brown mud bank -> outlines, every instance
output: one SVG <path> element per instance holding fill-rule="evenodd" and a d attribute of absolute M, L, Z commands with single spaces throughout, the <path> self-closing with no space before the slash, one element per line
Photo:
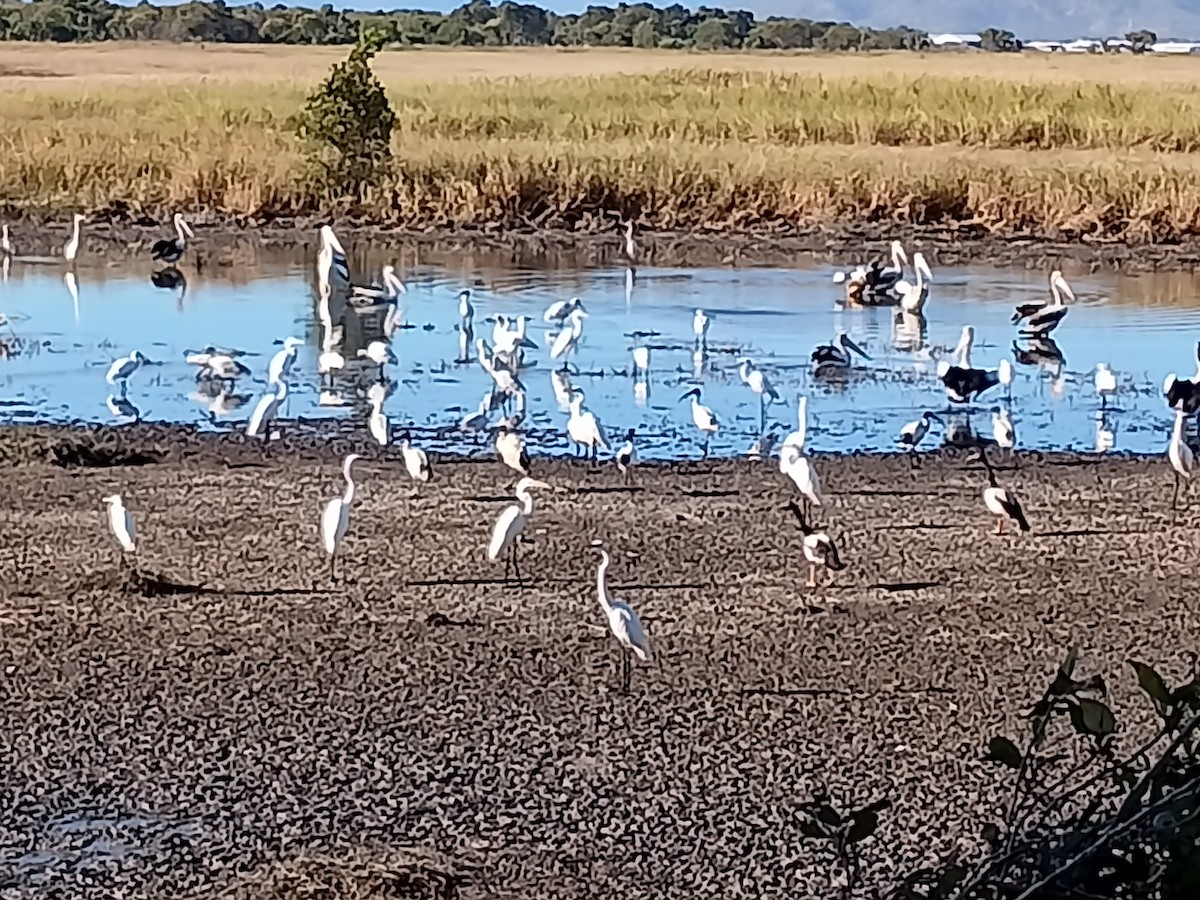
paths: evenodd
<path fill-rule="evenodd" d="M 824 263 L 855 264 L 885 253 L 891 239 L 901 239 L 910 251 L 921 250 L 934 266 L 981 264 L 1009 267 L 1095 271 L 1193 271 L 1200 267 L 1200 239 L 1174 244 L 1132 244 L 1102 241 L 1072 241 L 1050 236 L 1021 235 L 1001 236 L 975 230 L 882 223 L 855 223 L 810 230 L 782 228 L 769 231 L 684 233 L 644 231 L 638 235 L 640 264 L 671 267 L 737 265 L 786 267 L 815 258 Z M 517 265 L 572 267 L 624 264 L 622 236 L 611 223 L 574 230 L 531 227 L 467 229 L 435 227 L 420 231 L 381 228 L 364 222 L 346 220 L 333 222 L 345 241 L 364 241 L 382 248 L 393 246 L 440 252 L 486 252 Z M 254 247 L 298 248 L 316 246 L 318 226 L 329 220 L 314 217 L 282 220 L 223 221 L 199 216 L 194 223 L 198 236 L 196 251 L 207 261 L 227 264 Z M 118 260 L 129 255 L 147 254 L 154 241 L 173 233 L 171 223 L 94 214 L 85 227 L 85 253 Z M 30 216 L 12 224 L 21 256 L 58 254 L 68 235 L 67 223 Z"/>
<path fill-rule="evenodd" d="M 488 535 L 513 481 L 495 462 L 434 460 L 435 481 L 416 490 L 393 451 L 367 451 L 344 549 L 344 580 L 333 583 L 317 537 L 321 503 L 341 493 L 340 456 L 358 444 L 315 431 L 267 446 L 170 426 L 131 429 L 0 429 L 0 674 L 5 813 L 0 819 L 0 885 L 9 897 L 295 897 L 324 884 L 326 897 L 692 897 L 710 892 L 832 897 L 828 860 L 800 837 L 799 804 L 821 790 L 850 805 L 891 798 L 876 837 L 862 844 L 866 880 L 885 885 L 954 851 L 970 852 L 1007 797 L 1011 773 L 982 760 L 990 736 L 1027 733 L 1025 713 L 1072 642 L 1089 671 L 1104 672 L 1123 729 L 1117 744 L 1133 746 L 1151 719 L 1125 659 L 1148 660 L 1178 683 L 1200 638 L 1194 559 L 1200 495 L 1173 512 L 1165 461 L 1026 455 L 997 474 L 1023 500 L 1033 531 L 996 536 L 981 500 L 984 470 L 960 457 L 929 455 L 917 470 L 896 456 L 816 456 L 827 498 L 817 518 L 839 543 L 848 566 L 830 585 L 807 590 L 799 534 L 785 508 L 790 490 L 773 462 L 722 461 L 642 465 L 628 488 L 613 467 L 534 460 L 535 474 L 553 486 L 538 493 L 518 585 L 484 557 Z M 616 650 L 596 601 L 594 538 L 613 548 L 609 588 L 640 613 L 656 649 L 653 664 L 636 666 L 629 695 L 618 691 Z M 125 569 L 106 530 L 101 496 L 123 494 L 140 532 L 135 574 Z"/>

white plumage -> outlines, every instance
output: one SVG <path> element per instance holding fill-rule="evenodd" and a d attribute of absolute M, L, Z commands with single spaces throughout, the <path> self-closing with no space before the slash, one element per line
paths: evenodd
<path fill-rule="evenodd" d="M 1007 411 L 996 409 L 993 413 L 993 436 L 1000 449 L 1011 450 L 1015 447 L 1015 430 Z"/>
<path fill-rule="evenodd" d="M 350 274 L 346 252 L 330 226 L 324 224 L 320 229 L 321 246 L 318 255 L 318 275 L 322 284 L 344 288 L 350 285 Z"/>
<path fill-rule="evenodd" d="M 822 505 L 820 490 L 820 479 L 815 466 L 809 458 L 793 445 L 785 444 L 780 448 L 780 470 L 791 479 L 807 503 L 818 506 Z"/>
<path fill-rule="evenodd" d="M 697 342 L 706 344 L 707 334 L 711 324 L 711 317 L 701 309 L 697 308 L 694 312 L 693 321 L 693 331 Z"/>
<path fill-rule="evenodd" d="M 375 441 L 382 446 L 387 446 L 390 442 L 390 427 L 388 419 L 383 409 L 383 397 L 373 397 L 370 412 L 368 418 L 368 429 Z"/>
<path fill-rule="evenodd" d="M 110 365 L 106 375 L 106 381 L 110 384 L 114 384 L 118 381 L 124 382 L 136 372 L 148 360 L 140 351 L 135 350 L 127 357 L 116 360 Z"/>
<path fill-rule="evenodd" d="M 600 449 L 608 450 L 609 446 L 601 424 L 592 412 L 583 409 L 584 393 L 579 390 L 575 390 L 571 399 L 570 414 L 567 425 L 568 436 L 574 444 L 584 449 L 585 453 L 589 452 L 594 460 Z"/>
<path fill-rule="evenodd" d="M 633 653 L 640 661 L 649 661 L 653 658 L 650 641 L 640 620 L 632 608 L 626 602 L 609 596 L 606 585 L 606 572 L 610 562 L 609 554 L 602 544 L 597 541 L 594 545 L 599 549 L 601 560 L 597 569 L 597 596 L 611 632 L 623 649 L 621 665 L 622 675 L 622 690 L 629 691 L 630 667 L 628 653 Z"/>
<path fill-rule="evenodd" d="M 507 578 L 510 567 L 514 569 L 518 580 L 521 578 L 517 558 L 517 538 L 523 531 L 533 512 L 533 498 L 529 492 L 532 487 L 549 488 L 547 483 L 523 476 L 518 482 L 514 490 L 518 503 L 506 507 L 500 514 L 494 526 L 487 552 L 489 560 L 496 560 L 505 549 L 510 552 L 506 559 L 505 576 Z"/>
<path fill-rule="evenodd" d="M 131 515 L 126 508 L 120 495 L 116 494 L 102 498 L 107 507 L 107 518 L 110 529 L 124 552 L 133 554 L 136 550 L 136 536 L 134 523 Z"/>
<path fill-rule="evenodd" d="M 73 217 L 73 228 L 72 235 L 63 247 L 63 251 L 64 257 L 67 262 L 72 263 L 77 259 L 81 246 L 81 226 L 86 216 L 76 213 Z"/>
<path fill-rule="evenodd" d="M 576 307 L 567 318 L 567 326 L 558 332 L 553 341 L 550 348 L 550 355 L 553 360 L 564 356 L 569 352 L 576 349 L 582 333 L 583 320 L 588 315 L 582 310 Z"/>
<path fill-rule="evenodd" d="M 1116 392 L 1117 388 L 1117 384 L 1115 375 L 1104 362 L 1097 364 L 1094 378 L 1095 388 L 1102 401 L 1102 405 L 1106 405 L 1108 397 Z"/>
<path fill-rule="evenodd" d="M 569 300 L 559 300 L 549 306 L 543 316 L 543 320 L 549 324 L 560 323 L 573 311 L 578 308 L 582 310 L 582 303 L 580 298 L 576 297 Z"/>
<path fill-rule="evenodd" d="M 406 431 L 402 436 L 399 445 L 406 470 L 411 478 L 419 482 L 429 482 L 432 476 L 431 467 L 426 452 L 420 448 L 416 448 L 411 445 L 411 437 Z"/>
<path fill-rule="evenodd" d="M 337 552 L 348 528 L 351 507 L 355 496 L 355 485 L 352 474 L 352 464 L 361 457 L 356 454 L 349 454 L 344 460 L 342 470 L 346 485 L 342 496 L 328 501 L 323 510 L 321 522 L 322 545 L 330 560 L 330 574 L 333 578 Z"/>
<path fill-rule="evenodd" d="M 523 475 L 529 475 L 529 462 L 523 438 L 518 433 L 502 423 L 497 430 L 494 443 L 497 456 L 504 465 Z"/>
<path fill-rule="evenodd" d="M 247 427 L 247 437 L 267 437 L 267 429 L 276 415 L 280 405 L 287 396 L 288 390 L 286 382 L 281 381 L 276 383 L 274 392 L 265 394 L 260 398 L 251 414 Z"/>
<path fill-rule="evenodd" d="M 286 337 L 283 343 L 283 348 L 275 354 L 269 362 L 268 371 L 268 383 L 276 383 L 286 379 L 294 362 L 297 352 L 297 348 L 304 343 L 301 339 L 294 337 Z"/>
<path fill-rule="evenodd" d="M 1195 461 L 1194 453 L 1188 445 L 1184 437 L 1184 425 L 1186 414 L 1183 410 L 1177 410 L 1171 439 L 1168 448 L 1168 458 L 1174 471 L 1174 489 L 1172 503 L 1172 508 L 1176 507 L 1181 480 L 1190 480 Z"/>

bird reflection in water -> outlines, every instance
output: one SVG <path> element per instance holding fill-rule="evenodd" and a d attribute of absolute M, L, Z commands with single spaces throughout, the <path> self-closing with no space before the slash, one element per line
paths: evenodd
<path fill-rule="evenodd" d="M 110 394 L 107 398 L 106 403 L 108 408 L 114 417 L 131 420 L 135 422 L 140 419 L 140 410 L 125 396 L 119 396 Z"/>
<path fill-rule="evenodd" d="M 233 393 L 227 384 L 219 381 L 202 380 L 197 383 L 197 389 L 189 396 L 207 411 L 211 423 L 216 424 L 217 420 L 234 412 L 239 409 L 249 401 L 251 395 Z"/>
<path fill-rule="evenodd" d="M 188 286 L 187 279 L 178 268 L 172 266 L 153 272 L 150 277 L 151 282 L 155 288 L 163 290 L 178 290 L 180 301 L 185 297 Z"/>
<path fill-rule="evenodd" d="M 970 419 L 969 413 L 959 413 L 952 414 L 947 418 L 944 436 L 944 445 L 948 447 L 963 447 L 974 446 L 977 441 Z"/>
<path fill-rule="evenodd" d="M 1096 428 L 1095 443 L 1095 452 L 1101 454 L 1111 451 L 1115 444 L 1115 435 L 1109 424 L 1109 417 L 1107 411 L 1097 411 L 1095 417 Z"/>
<path fill-rule="evenodd" d="M 927 335 L 927 323 L 924 316 L 897 309 L 893 318 L 893 343 L 896 350 L 904 352 L 917 352 L 924 349 Z"/>

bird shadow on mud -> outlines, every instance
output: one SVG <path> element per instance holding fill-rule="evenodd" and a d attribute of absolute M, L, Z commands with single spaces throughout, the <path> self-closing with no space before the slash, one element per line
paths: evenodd
<path fill-rule="evenodd" d="M 753 696 L 787 698 L 804 697 L 821 698 L 866 696 L 866 691 L 841 688 L 746 688 L 741 691 L 742 696 Z M 955 690 L 949 687 L 929 686 L 925 687 L 897 687 L 890 689 L 887 694 L 917 696 L 935 694 L 945 695 L 954 694 Z"/>
<path fill-rule="evenodd" d="M 639 493 L 645 490 L 643 487 L 635 486 L 605 486 L 601 487 L 583 487 L 575 488 L 575 493 L 581 495 L 629 494 Z"/>
<path fill-rule="evenodd" d="M 1109 535 L 1119 535 L 1123 536 L 1138 533 L 1133 530 L 1111 529 L 1085 529 L 1048 531 L 1038 533 L 1042 537 L 1054 537 L 1059 538 L 1082 537 Z"/>
<path fill-rule="evenodd" d="M 873 588 L 890 592 L 895 592 L 916 591 L 939 587 L 941 586 L 941 582 L 931 581 L 917 581 L 919 582 L 879 583 L 872 586 Z"/>
<path fill-rule="evenodd" d="M 740 496 L 741 491 L 724 489 L 707 490 L 697 489 L 681 491 L 683 496 L 698 498 L 722 498 L 727 497 Z"/>
<path fill-rule="evenodd" d="M 898 531 L 944 530 L 952 530 L 959 526 L 941 523 L 913 523 L 891 526 L 891 530 Z"/>

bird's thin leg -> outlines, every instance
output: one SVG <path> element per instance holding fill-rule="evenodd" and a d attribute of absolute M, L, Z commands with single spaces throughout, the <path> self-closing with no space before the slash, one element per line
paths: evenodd
<path fill-rule="evenodd" d="M 330 555 L 330 578 L 331 582 L 335 583 L 337 582 L 335 570 L 337 556 L 336 552 Z"/>
<path fill-rule="evenodd" d="M 816 569 L 815 564 L 811 563 L 809 565 L 809 576 L 805 586 L 810 588 L 814 588 L 817 586 L 815 576 Z"/>
<path fill-rule="evenodd" d="M 632 482 L 632 475 L 631 466 L 627 466 L 624 473 L 624 483 L 629 486 Z"/>
<path fill-rule="evenodd" d="M 709 450 L 709 439 L 707 436 L 704 441 L 702 455 L 702 459 L 707 459 Z"/>
<path fill-rule="evenodd" d="M 1177 502 L 1180 484 L 1180 477 L 1177 471 L 1174 475 L 1174 486 L 1171 507 L 1173 510 L 1177 508 Z"/>
<path fill-rule="evenodd" d="M 997 523 L 996 534 L 1000 535 L 1004 533 L 1004 517 L 997 517 Z"/>
<path fill-rule="evenodd" d="M 766 406 L 765 395 L 760 396 L 760 435 L 765 432 L 766 410 Z"/>
<path fill-rule="evenodd" d="M 505 554 L 505 564 L 504 579 L 507 583 L 511 571 L 512 555 L 511 551 L 506 553 Z"/>
<path fill-rule="evenodd" d="M 513 566 L 516 579 L 519 583 L 523 582 L 519 567 L 518 544 L 518 539 L 514 539 L 512 546 L 512 552 Z"/>
<path fill-rule="evenodd" d="M 631 669 L 631 655 L 627 652 L 621 652 L 622 662 L 622 692 L 627 695 L 630 691 Z"/>

